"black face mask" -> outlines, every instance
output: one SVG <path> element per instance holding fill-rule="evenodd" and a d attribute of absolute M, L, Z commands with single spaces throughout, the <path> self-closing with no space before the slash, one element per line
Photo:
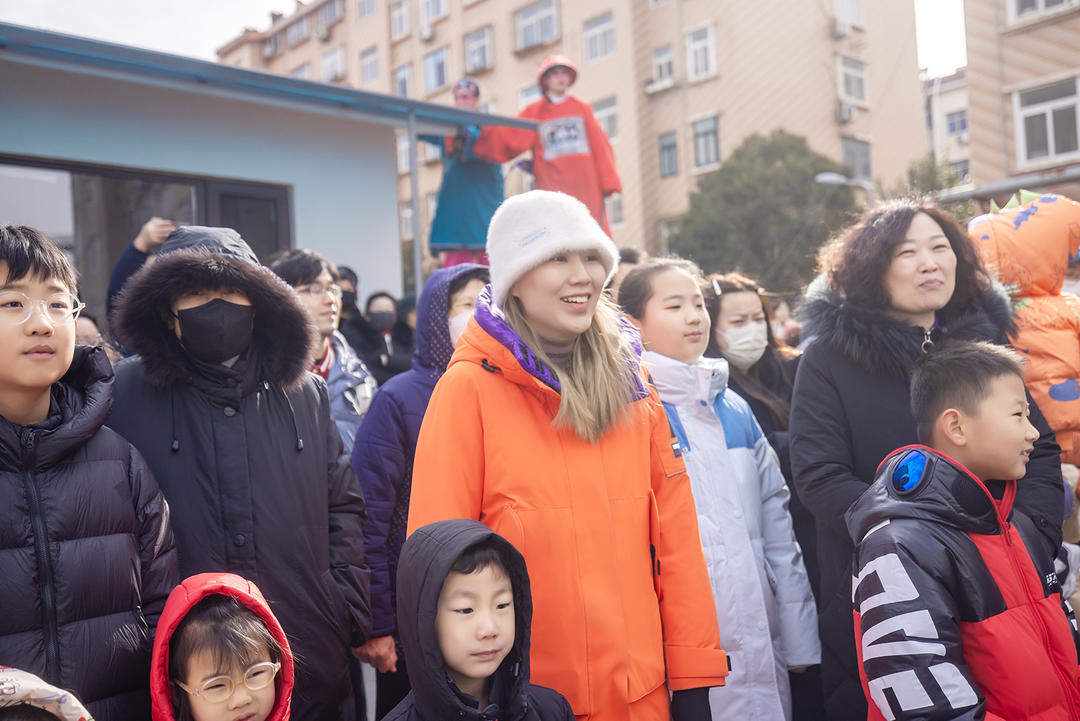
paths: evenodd
<path fill-rule="evenodd" d="M 355 309 L 357 299 L 357 295 L 355 291 L 342 291 L 342 308 L 350 310 Z"/>
<path fill-rule="evenodd" d="M 391 330 L 396 322 L 397 316 L 395 312 L 391 311 L 370 312 L 370 323 L 378 330 L 384 332 Z"/>
<path fill-rule="evenodd" d="M 217 298 L 202 305 L 180 311 L 176 316 L 180 325 L 181 341 L 186 351 L 194 358 L 208 363 L 220 363 L 240 355 L 250 344 L 253 332 L 254 307 L 241 305 Z"/>

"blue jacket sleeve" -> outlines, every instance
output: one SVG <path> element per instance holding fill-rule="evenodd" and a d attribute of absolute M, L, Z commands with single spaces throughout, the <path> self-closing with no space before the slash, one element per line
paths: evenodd
<path fill-rule="evenodd" d="M 381 390 L 375 395 L 357 433 L 352 455 L 352 466 L 360 482 L 367 504 L 367 522 L 364 528 L 365 555 L 371 574 L 372 638 L 390 635 L 396 632 L 395 606 L 392 573 L 400 549 L 390 548 L 390 532 L 398 502 L 408 504 L 408 493 L 398 493 L 409 482 L 408 438 L 401 409 L 391 393 Z"/>
<path fill-rule="evenodd" d="M 113 269 L 108 287 L 106 304 L 107 308 L 107 314 L 111 316 L 115 303 L 116 297 L 122 289 L 127 280 L 139 270 L 146 262 L 149 255 L 138 250 L 133 244 L 129 244 L 117 262 Z"/>

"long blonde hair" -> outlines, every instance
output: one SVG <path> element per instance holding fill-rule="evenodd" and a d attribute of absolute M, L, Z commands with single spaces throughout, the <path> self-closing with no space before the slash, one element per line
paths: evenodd
<path fill-rule="evenodd" d="M 507 298 L 504 312 L 507 323 L 544 364 L 555 372 L 561 387 L 561 404 L 552 425 L 559 427 L 568 427 L 584 440 L 594 442 L 622 418 L 628 404 L 634 400 L 640 372 L 639 361 L 619 327 L 619 311 L 606 295 L 602 293 L 589 328 L 573 341 L 570 361 L 566 370 L 554 363 L 545 350 L 541 339 L 530 326 L 521 301 L 512 295 Z"/>

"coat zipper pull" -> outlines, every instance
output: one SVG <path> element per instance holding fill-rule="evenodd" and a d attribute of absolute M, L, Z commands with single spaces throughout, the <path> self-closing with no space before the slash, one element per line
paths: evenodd
<path fill-rule="evenodd" d="M 924 333 L 924 338 L 921 347 L 922 353 L 929 353 L 933 347 L 934 343 L 931 337 L 932 329 L 927 329 Z"/>

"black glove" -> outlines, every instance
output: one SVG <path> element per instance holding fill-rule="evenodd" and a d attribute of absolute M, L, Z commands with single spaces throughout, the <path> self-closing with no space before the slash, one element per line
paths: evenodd
<path fill-rule="evenodd" d="M 677 691 L 673 691 L 670 710 L 672 721 L 711 721 L 711 710 L 709 700 L 709 687 L 703 687 Z"/>

